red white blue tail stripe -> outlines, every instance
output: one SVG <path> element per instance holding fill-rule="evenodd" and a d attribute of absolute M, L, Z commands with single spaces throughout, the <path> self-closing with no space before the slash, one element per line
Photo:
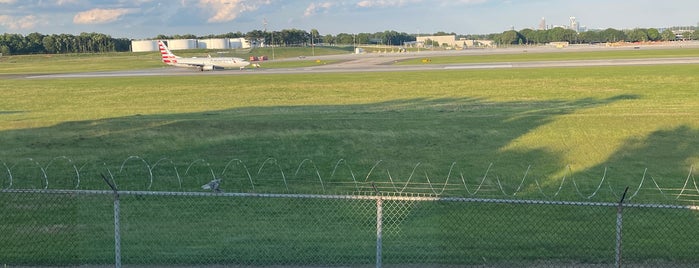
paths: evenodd
<path fill-rule="evenodd" d="M 159 40 L 158 43 L 159 48 L 162 58 L 162 62 L 169 65 L 173 65 L 177 64 L 177 59 L 178 57 L 173 54 L 172 53 L 167 47 L 164 43 L 164 42 Z"/>

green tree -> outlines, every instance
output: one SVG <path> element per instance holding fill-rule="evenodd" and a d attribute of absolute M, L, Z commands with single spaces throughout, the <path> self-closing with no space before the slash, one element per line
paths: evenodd
<path fill-rule="evenodd" d="M 338 44 L 350 45 L 354 45 L 356 37 L 353 34 L 341 33 L 335 37 L 335 42 Z"/>
<path fill-rule="evenodd" d="M 309 32 L 311 39 L 311 44 L 317 44 L 319 39 L 321 39 L 321 36 L 318 30 L 316 29 L 311 29 L 310 34 Z"/>
<path fill-rule="evenodd" d="M 669 29 L 665 29 L 661 34 L 662 40 L 665 41 L 674 41 L 676 38 L 675 34 Z"/>
<path fill-rule="evenodd" d="M 602 42 L 614 42 L 625 41 L 626 39 L 626 34 L 622 31 L 611 28 L 608 28 L 600 32 L 600 37 Z"/>
<path fill-rule="evenodd" d="M 42 41 L 44 37 L 45 36 L 39 33 L 35 32 L 31 33 L 25 37 L 25 41 L 24 44 L 23 53 L 43 53 L 45 52 Z"/>
<path fill-rule="evenodd" d="M 647 30 L 647 34 L 649 41 L 657 41 L 661 40 L 661 35 L 659 31 L 658 30 L 654 28 L 651 28 Z"/>
<path fill-rule="evenodd" d="M 560 27 L 555 27 L 549 30 L 548 31 L 548 40 L 551 42 L 560 42 L 565 40 L 566 39 L 565 37 L 566 33 L 564 28 Z"/>
<path fill-rule="evenodd" d="M 55 38 L 53 37 L 55 36 L 44 36 L 44 38 L 42 40 L 42 44 L 44 48 L 44 50 L 48 53 L 57 53 L 60 48 L 60 46 L 57 46 L 57 43 Z"/>
<path fill-rule="evenodd" d="M 580 43 L 591 43 L 589 44 L 602 42 L 602 40 L 601 35 L 599 31 L 584 31 L 586 32 L 579 33 L 578 37 Z"/>
<path fill-rule="evenodd" d="M 524 37 L 518 32 L 514 30 L 504 31 L 500 36 L 500 39 L 498 40 L 500 44 L 519 44 L 524 43 Z"/>
<path fill-rule="evenodd" d="M 538 43 L 536 39 L 536 31 L 535 31 L 531 29 L 523 29 L 518 32 L 522 35 L 525 44 L 533 44 Z"/>
<path fill-rule="evenodd" d="M 369 44 L 371 38 L 369 33 L 359 33 L 355 35 L 356 44 Z"/>
<path fill-rule="evenodd" d="M 627 41 L 632 42 L 644 42 L 649 40 L 648 36 L 647 31 L 646 29 L 638 28 L 628 31 L 627 34 Z"/>
<path fill-rule="evenodd" d="M 322 42 L 329 45 L 334 45 L 336 44 L 336 40 L 334 36 L 330 34 L 328 34 L 323 37 L 322 38 Z"/>

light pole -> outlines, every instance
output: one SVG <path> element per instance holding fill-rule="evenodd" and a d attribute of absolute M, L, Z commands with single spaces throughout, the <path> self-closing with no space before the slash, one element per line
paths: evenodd
<path fill-rule="evenodd" d="M 356 53 L 356 34 L 353 34 L 353 53 Z"/>
<path fill-rule="evenodd" d="M 312 29 L 311 31 L 311 40 L 312 52 L 312 56 L 315 56 L 314 47 L 314 33 Z"/>
<path fill-rule="evenodd" d="M 417 36 L 416 41 L 417 50 L 418 54 L 420 51 L 420 47 L 419 42 L 420 32 L 418 28 L 417 32 Z"/>
<path fill-rule="evenodd" d="M 271 43 L 270 45 L 272 49 L 272 59 L 273 61 L 275 57 L 274 52 L 274 44 L 273 46 L 274 40 L 274 34 L 273 36 L 274 31 L 271 31 Z M 264 33 L 266 33 L 267 29 L 267 22 L 266 17 L 263 21 L 264 25 Z M 265 41 L 265 46 L 266 44 L 266 40 Z M 266 38 L 266 34 L 265 37 Z"/>

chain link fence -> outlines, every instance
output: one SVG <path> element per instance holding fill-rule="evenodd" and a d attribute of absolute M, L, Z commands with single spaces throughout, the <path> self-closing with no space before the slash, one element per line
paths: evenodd
<path fill-rule="evenodd" d="M 460 198 L 442 198 L 434 196 L 365 192 L 343 195 L 326 195 L 142 191 L 120 191 L 117 198 L 113 191 L 69 190 L 36 190 L 6 189 L 0 192 L 0 265 L 19 266 L 116 266 L 267 267 L 484 267 L 690 267 L 699 263 L 698 214 L 695 206 L 625 204 L 621 215 L 618 204 L 610 203 Z"/>
<path fill-rule="evenodd" d="M 699 227 L 699 207 L 694 205 L 699 192 L 692 167 L 686 179 L 663 187 L 652 177 L 644 174 L 639 184 L 623 194 L 603 176 L 601 181 L 585 184 L 566 177 L 545 189 L 538 180 L 527 181 L 527 175 L 513 187 L 492 174 L 490 165 L 482 177 L 474 179 L 448 175 L 442 180 L 418 179 L 415 170 L 404 180 L 378 174 L 377 162 L 367 173 L 364 181 L 342 160 L 337 162 L 329 176 L 323 177 L 312 162 L 303 160 L 292 175 L 270 158 L 255 169 L 248 169 L 241 160 L 231 160 L 222 169 L 198 160 L 183 167 L 163 158 L 152 165 L 140 157 L 129 157 L 116 170 L 103 166 L 77 166 L 68 158 L 57 158 L 45 165 L 30 159 L 14 165 L 3 164 L 8 175 L 0 177 L 0 266 L 165 267 L 560 267 L 693 267 L 699 262 Z M 212 178 L 221 178 L 222 191 L 201 189 Z M 453 164 L 448 173 L 457 172 Z"/>

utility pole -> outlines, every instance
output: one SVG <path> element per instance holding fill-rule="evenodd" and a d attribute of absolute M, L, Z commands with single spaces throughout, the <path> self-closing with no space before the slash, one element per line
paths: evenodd
<path fill-rule="evenodd" d="M 272 49 L 272 59 L 273 61 L 275 57 L 274 48 L 274 44 L 273 46 L 274 40 L 274 33 L 275 32 L 271 31 L 271 41 L 270 45 Z M 267 29 L 267 22 L 266 18 L 263 19 L 264 28 L 264 32 L 266 35 Z M 265 39 L 265 44 L 267 44 L 266 40 Z"/>

